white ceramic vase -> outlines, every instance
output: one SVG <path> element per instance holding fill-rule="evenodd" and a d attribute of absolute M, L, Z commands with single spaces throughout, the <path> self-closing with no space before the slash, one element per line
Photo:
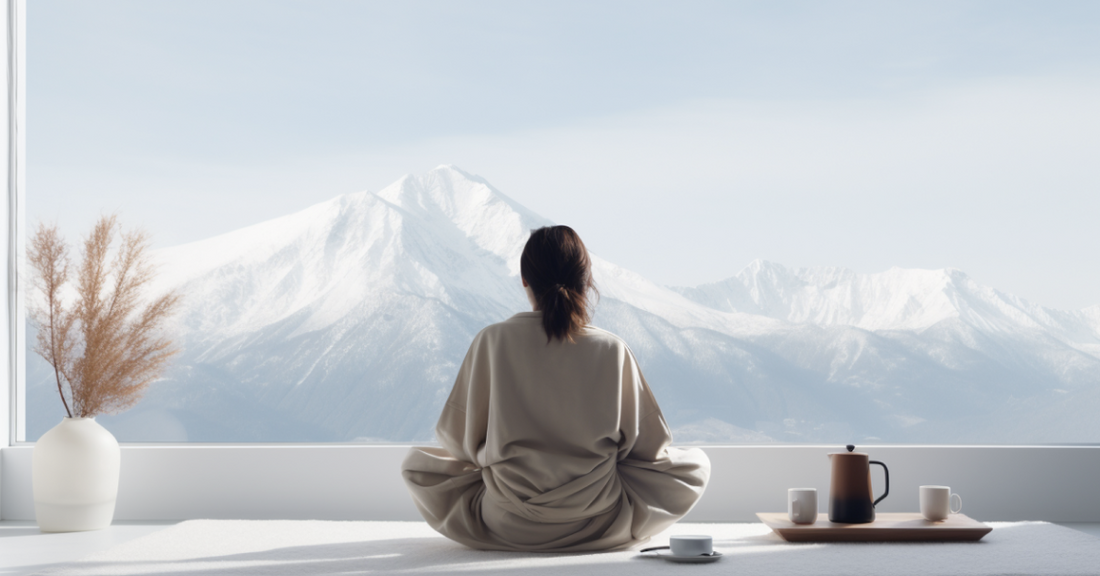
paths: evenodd
<path fill-rule="evenodd" d="M 61 532 L 95 530 L 109 526 L 113 518 L 118 489 L 120 465 L 120 449 L 115 437 L 92 418 L 64 418 L 60 424 L 44 434 L 35 445 L 32 464 L 33 488 L 37 523 L 43 532 Z"/>

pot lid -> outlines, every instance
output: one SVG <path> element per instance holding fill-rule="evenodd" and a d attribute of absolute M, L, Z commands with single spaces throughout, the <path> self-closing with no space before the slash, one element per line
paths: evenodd
<path fill-rule="evenodd" d="M 855 452 L 855 445 L 850 444 L 845 447 L 847 451 L 845 452 L 841 452 L 829 453 L 828 456 L 850 456 L 848 455 L 857 456 L 867 456 L 866 453 L 859 452 Z"/>

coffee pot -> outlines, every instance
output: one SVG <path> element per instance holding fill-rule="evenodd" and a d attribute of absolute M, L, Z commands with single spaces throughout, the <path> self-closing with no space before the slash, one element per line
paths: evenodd
<path fill-rule="evenodd" d="M 847 452 L 833 453 L 828 454 L 832 464 L 829 506 L 829 521 L 835 523 L 866 523 L 873 522 L 875 518 L 875 506 L 889 494 L 889 472 L 884 462 L 869 460 L 868 454 L 855 452 L 855 445 L 846 445 Z M 872 463 L 883 467 L 885 475 L 885 492 L 877 499 L 873 499 L 873 495 L 869 467 Z"/>

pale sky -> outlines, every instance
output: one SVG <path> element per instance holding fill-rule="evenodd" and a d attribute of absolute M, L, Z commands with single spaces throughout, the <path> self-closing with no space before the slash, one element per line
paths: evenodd
<path fill-rule="evenodd" d="M 100 212 L 117 211 L 125 224 L 144 226 L 162 247 L 196 240 L 292 212 L 343 193 L 381 189 L 406 173 L 421 173 L 446 162 L 484 177 L 498 189 L 549 219 L 576 227 L 593 252 L 664 285 L 693 285 L 731 277 L 756 257 L 792 266 L 842 266 L 866 273 L 901 268 L 961 268 L 978 281 L 1053 308 L 1074 309 L 1100 303 L 1100 2 L 414 2 L 174 0 L 121 2 L 30 0 L 27 10 L 27 221 L 57 221 L 74 240 Z"/>

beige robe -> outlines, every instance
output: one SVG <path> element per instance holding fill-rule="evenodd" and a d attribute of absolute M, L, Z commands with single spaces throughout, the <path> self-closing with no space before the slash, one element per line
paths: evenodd
<path fill-rule="evenodd" d="M 483 550 L 576 551 L 622 548 L 638 543 L 670 526 L 690 510 L 702 494 L 709 477 L 710 462 L 701 450 L 670 448 L 670 430 L 630 350 L 616 335 L 588 326 L 572 343 L 555 340 L 548 343 L 539 312 L 526 312 L 484 329 L 475 337 L 435 430 L 441 447 L 412 448 L 403 463 L 403 476 L 421 514 L 434 529 L 457 542 Z"/>

